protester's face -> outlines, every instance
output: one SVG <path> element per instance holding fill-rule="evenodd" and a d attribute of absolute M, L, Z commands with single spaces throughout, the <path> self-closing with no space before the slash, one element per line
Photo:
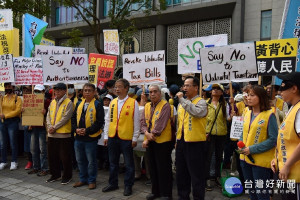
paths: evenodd
<path fill-rule="evenodd" d="M 110 103 L 111 100 L 108 98 L 104 98 L 103 101 L 103 105 L 108 107 Z"/>
<path fill-rule="evenodd" d="M 276 93 L 275 88 L 274 86 L 273 88 L 273 92 L 272 89 L 272 85 L 268 85 L 266 88 L 266 90 L 267 94 L 270 98 L 272 93 L 272 96 L 275 96 L 276 95 L 275 91 Z"/>
<path fill-rule="evenodd" d="M 157 87 L 153 86 L 149 88 L 150 99 L 152 103 L 157 103 L 161 98 L 161 93 Z"/>
<path fill-rule="evenodd" d="M 126 96 L 128 91 L 128 88 L 125 88 L 122 82 L 120 81 L 119 81 L 115 83 L 115 91 L 118 97 L 119 96 Z"/>
<path fill-rule="evenodd" d="M 219 86 L 214 86 L 216 87 L 212 87 L 212 96 L 222 96 L 223 95 L 223 91 L 222 90 Z"/>
<path fill-rule="evenodd" d="M 252 91 L 254 90 L 250 90 L 248 93 L 247 100 L 248 105 L 253 107 L 259 105 L 259 97 Z"/>
<path fill-rule="evenodd" d="M 95 90 L 91 87 L 87 87 L 87 86 L 83 88 L 83 97 L 88 100 L 89 100 L 93 99 L 95 94 Z"/>
<path fill-rule="evenodd" d="M 184 81 L 183 90 L 185 93 L 186 97 L 188 97 L 190 99 L 197 95 L 198 93 L 198 86 L 193 84 L 193 79 L 189 78 Z"/>
<path fill-rule="evenodd" d="M 66 94 L 66 90 L 62 89 L 54 89 L 54 91 L 56 98 L 60 99 Z"/>

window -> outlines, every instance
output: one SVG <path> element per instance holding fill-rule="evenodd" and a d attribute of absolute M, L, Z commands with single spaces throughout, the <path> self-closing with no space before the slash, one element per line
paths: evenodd
<path fill-rule="evenodd" d="M 266 11 L 262 11 L 261 14 L 261 28 L 260 39 L 263 40 L 270 40 L 271 38 L 271 31 L 272 15 L 272 10 L 268 10 Z"/>
<path fill-rule="evenodd" d="M 141 3 L 136 3 L 132 4 L 130 9 L 127 10 L 135 10 L 139 9 L 138 11 L 134 11 L 134 12 L 138 12 L 141 11 L 146 10 L 146 6 L 140 7 L 145 3 L 139 2 Z M 104 0 L 104 16 L 107 17 L 110 10 L 112 6 L 111 5 L 110 0 Z M 122 8 L 124 3 L 127 3 L 125 2 L 129 0 L 119 0 L 121 1 L 117 1 L 115 10 L 118 11 L 118 9 Z M 150 1 L 148 6 L 151 6 L 151 1 Z"/>

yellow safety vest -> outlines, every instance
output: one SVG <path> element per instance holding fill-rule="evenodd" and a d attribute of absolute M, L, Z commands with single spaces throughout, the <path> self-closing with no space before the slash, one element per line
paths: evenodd
<path fill-rule="evenodd" d="M 271 110 L 265 111 L 264 111 L 259 114 L 255 118 L 250 125 L 252 111 L 250 110 L 245 114 L 244 118 L 243 133 L 243 143 L 244 141 L 246 147 L 249 147 L 255 144 L 258 144 L 264 141 L 268 138 L 268 132 L 267 134 L 269 120 L 272 114 L 273 114 Z M 255 162 L 254 165 L 248 158 L 248 157 L 243 154 L 240 154 L 240 159 L 243 160 L 249 164 L 267 168 L 270 168 L 271 166 L 270 164 L 273 157 L 274 157 L 275 147 L 265 152 L 257 154 L 251 154 Z"/>
<path fill-rule="evenodd" d="M 218 109 L 220 109 L 219 114 L 218 112 L 217 118 L 212 130 L 211 135 L 214 135 L 223 136 L 227 134 L 227 128 L 226 113 L 223 113 L 221 105 L 220 106 L 219 102 L 216 109 L 212 104 L 208 104 L 208 111 L 207 120 L 206 133 L 209 133 L 212 127 L 213 122 L 215 119 Z"/>
<path fill-rule="evenodd" d="M 151 116 L 151 104 L 150 102 L 145 105 L 145 118 L 147 125 L 148 128 L 149 126 L 149 125 L 150 119 L 151 121 L 152 125 L 151 130 L 152 131 L 154 127 L 156 122 L 159 118 L 161 113 L 161 111 L 164 105 L 168 103 L 167 102 L 166 100 L 161 100 L 156 106 L 154 112 L 153 117 L 152 115 L 152 120 L 150 118 Z M 155 143 L 161 143 L 168 142 L 172 140 L 171 123 L 170 116 L 168 120 L 167 124 L 165 128 L 162 132 L 160 136 L 156 137 Z M 146 140 L 146 135 L 145 138 Z M 171 113 L 172 115 L 172 112 Z"/>
<path fill-rule="evenodd" d="M 49 107 L 50 115 L 50 119 L 51 125 L 54 125 L 61 120 L 62 116 L 64 116 L 66 110 L 68 105 L 71 100 L 68 98 L 66 98 L 60 105 L 56 114 L 56 111 L 57 103 L 56 99 L 52 100 L 52 101 Z M 71 132 L 71 119 L 69 119 L 68 122 L 58 129 L 57 128 L 56 133 L 66 133 L 70 134 Z"/>
<path fill-rule="evenodd" d="M 284 101 L 282 99 L 278 98 L 276 98 L 276 108 L 278 108 L 281 112 L 283 109 Z"/>
<path fill-rule="evenodd" d="M 124 103 L 123 107 L 121 109 L 120 114 L 118 119 L 118 98 L 113 99 L 110 104 L 109 112 L 110 116 L 110 120 L 108 134 L 109 137 L 115 137 L 116 133 L 117 133 L 119 138 L 123 140 L 132 140 L 134 128 L 134 120 L 135 100 L 132 98 L 128 97 L 128 98 Z"/>
<path fill-rule="evenodd" d="M 181 104 L 180 104 L 178 108 L 178 122 L 177 139 L 180 140 L 182 136 L 182 129 L 183 127 L 184 135 L 184 140 L 187 142 L 195 142 L 206 141 L 206 117 L 201 118 L 197 118 L 192 116 L 183 108 Z M 195 105 L 202 99 L 201 97 L 197 97 L 191 102 Z"/>
<path fill-rule="evenodd" d="M 238 116 L 242 116 L 243 114 L 243 112 L 246 106 L 244 102 L 245 101 L 242 101 L 237 103 L 236 102 L 236 106 L 238 110 Z"/>
<path fill-rule="evenodd" d="M 292 109 L 289 113 L 286 118 L 282 123 L 279 128 L 279 131 L 277 139 L 277 144 L 276 151 L 279 168 L 279 170 L 282 169 L 286 162 L 291 156 L 296 148 L 300 143 L 300 139 L 297 135 L 296 131 L 295 130 L 295 121 L 296 115 L 300 108 L 300 102 L 298 102 Z M 297 182 L 295 183 L 300 183 L 300 161 L 298 160 L 291 168 L 288 177 L 288 179 L 293 179 Z"/>
<path fill-rule="evenodd" d="M 96 120 L 96 107 L 95 103 L 96 99 L 94 97 L 89 104 L 86 111 L 85 118 L 85 122 L 86 128 L 87 128 L 93 125 Z M 85 103 L 85 99 L 83 100 L 82 100 L 77 109 L 77 114 L 76 118 L 77 120 L 77 126 L 79 126 L 79 122 L 81 117 L 83 108 Z M 101 128 L 98 132 L 91 134 L 88 136 L 93 138 L 95 137 L 98 137 L 102 132 Z M 76 136 L 76 131 L 75 134 Z"/>

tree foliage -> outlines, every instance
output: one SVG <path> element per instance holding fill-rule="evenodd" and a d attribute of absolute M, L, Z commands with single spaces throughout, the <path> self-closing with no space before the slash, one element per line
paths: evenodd
<path fill-rule="evenodd" d="M 64 31 L 62 34 L 70 38 L 70 39 L 66 41 L 66 42 L 62 44 L 62 46 L 73 47 L 79 47 L 82 41 L 82 38 L 80 38 L 84 35 L 83 34 L 78 28 L 74 28 L 70 31 Z"/>

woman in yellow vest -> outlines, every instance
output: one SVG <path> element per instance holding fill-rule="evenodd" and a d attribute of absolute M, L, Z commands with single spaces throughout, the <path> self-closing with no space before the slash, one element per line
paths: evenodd
<path fill-rule="evenodd" d="M 245 145 L 245 148 L 240 149 L 241 153 L 240 157 L 242 169 L 245 181 L 246 192 L 248 191 L 252 200 L 269 200 L 270 196 L 269 192 L 266 188 L 266 181 L 271 179 L 271 167 L 270 162 L 274 154 L 277 135 L 278 133 L 277 128 L 278 128 L 275 116 L 270 109 L 269 98 L 268 100 L 266 92 L 262 86 L 254 85 L 249 90 L 247 98 L 249 109 L 245 114 L 244 117 L 243 133 L 240 139 Z M 250 183 L 252 187 L 246 187 Z M 260 185 L 256 184 L 261 181 Z"/>
<path fill-rule="evenodd" d="M 275 158 L 273 159 L 271 164 L 273 172 L 279 172 L 278 178 L 286 182 L 285 189 L 283 193 L 281 193 L 282 199 L 295 200 L 300 198 L 300 136 L 300 111 L 299 113 L 300 105 L 300 72 L 295 72 L 290 74 L 277 76 L 283 80 L 280 88 L 282 96 L 284 101 L 291 104 L 292 106 L 288 112 L 285 119 L 281 124 L 279 128 L 279 132 L 277 140 L 277 144 Z M 295 192 L 285 192 L 290 190 L 287 189 L 289 183 L 294 183 L 291 188 Z"/>

